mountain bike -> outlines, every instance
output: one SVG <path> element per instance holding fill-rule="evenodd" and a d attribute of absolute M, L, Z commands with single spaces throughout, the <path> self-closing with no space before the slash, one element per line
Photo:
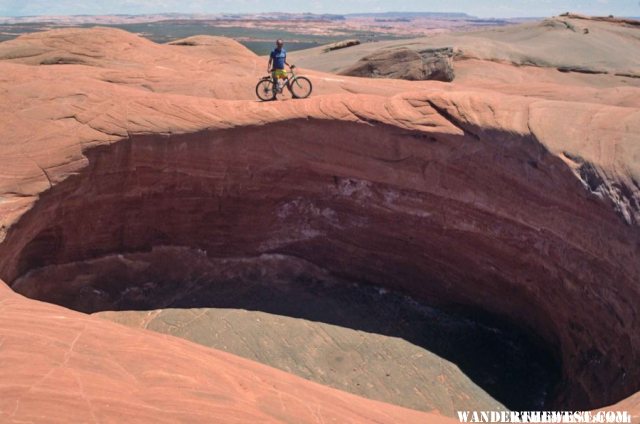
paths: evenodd
<path fill-rule="evenodd" d="M 266 101 L 275 100 L 277 95 L 278 94 L 283 92 L 285 86 L 291 93 L 293 98 L 301 99 L 310 96 L 312 89 L 312 83 L 308 78 L 301 76 L 296 76 L 294 70 L 296 65 L 290 65 L 290 73 L 285 77 L 278 78 L 276 84 L 274 84 L 273 77 L 269 76 L 262 77 L 256 86 L 256 93 L 259 99 Z"/>

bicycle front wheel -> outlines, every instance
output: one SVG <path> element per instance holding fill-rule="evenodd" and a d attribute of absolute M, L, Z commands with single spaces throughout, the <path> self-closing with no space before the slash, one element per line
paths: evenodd
<path fill-rule="evenodd" d="M 295 77 L 289 84 L 289 88 L 294 98 L 298 98 L 300 99 L 308 97 L 312 91 L 312 85 L 309 79 L 305 77 Z"/>
<path fill-rule="evenodd" d="M 259 99 L 263 101 L 268 101 L 276 99 L 276 93 L 273 82 L 274 81 L 266 79 L 258 82 L 256 86 L 256 93 Z"/>

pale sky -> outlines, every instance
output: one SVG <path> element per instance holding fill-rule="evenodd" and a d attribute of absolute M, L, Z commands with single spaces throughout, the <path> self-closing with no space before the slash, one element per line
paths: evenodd
<path fill-rule="evenodd" d="M 640 16 L 640 0 L 448 0 L 444 1 L 426 0 L 285 0 L 280 1 L 268 0 L 101 0 L 0 0 L 0 16 L 58 15 L 99 14 L 137 14 L 174 12 L 185 13 L 239 13 L 278 12 L 349 13 L 398 11 L 449 12 L 462 12 L 481 17 L 533 17 L 550 16 L 569 11 L 595 15 Z"/>

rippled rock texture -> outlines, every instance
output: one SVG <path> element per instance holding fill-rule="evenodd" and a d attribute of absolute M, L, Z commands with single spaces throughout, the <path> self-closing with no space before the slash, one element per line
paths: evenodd
<path fill-rule="evenodd" d="M 407 48 L 399 48 L 391 50 L 382 50 L 362 58 L 352 66 L 340 72 L 341 75 L 375 78 L 390 78 L 412 80 L 432 80 L 450 82 L 454 80 L 455 76 L 453 65 L 453 48 L 427 49 L 417 51 Z"/>

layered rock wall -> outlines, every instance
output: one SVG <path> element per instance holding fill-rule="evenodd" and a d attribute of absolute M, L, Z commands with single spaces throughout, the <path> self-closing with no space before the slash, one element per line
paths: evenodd
<path fill-rule="evenodd" d="M 142 135 L 86 151 L 89 166 L 47 192 L 8 234 L 0 249 L 0 273 L 22 294 L 72 307 L 80 286 L 65 287 L 53 280 L 28 278 L 28 271 L 47 265 L 76 262 L 119 252 L 145 251 L 160 245 L 196 247 L 212 257 L 239 257 L 275 253 L 300 257 L 344 278 L 399 289 L 431 304 L 489 312 L 521 325 L 541 337 L 562 361 L 564 381 L 553 398 L 557 406 L 580 408 L 601 406 L 635 390 L 637 354 L 636 277 L 637 229 L 626 225 L 614 210 L 584 189 L 569 166 L 529 135 L 419 132 L 384 124 L 297 119 L 257 126 L 170 136 Z"/>

